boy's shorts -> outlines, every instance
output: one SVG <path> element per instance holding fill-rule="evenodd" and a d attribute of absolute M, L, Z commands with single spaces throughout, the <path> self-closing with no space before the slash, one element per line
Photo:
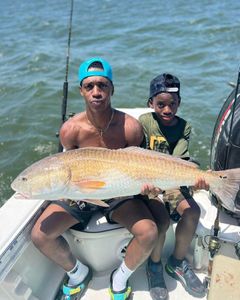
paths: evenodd
<path fill-rule="evenodd" d="M 172 190 L 168 191 L 165 191 L 163 195 L 163 199 L 164 203 L 169 203 L 170 213 L 172 213 L 177 207 L 180 203 L 180 202 L 184 200 L 185 198 L 181 192 L 179 191 L 181 190 Z"/>
<path fill-rule="evenodd" d="M 179 189 L 177 189 L 166 191 L 163 194 L 163 200 L 171 218 L 173 221 L 177 221 L 180 219 L 180 215 L 178 214 L 177 209 L 178 205 L 184 200 L 189 198 L 190 196 L 192 199 L 193 192 L 191 191 L 193 190 L 186 187 L 181 187 L 179 191 Z"/>

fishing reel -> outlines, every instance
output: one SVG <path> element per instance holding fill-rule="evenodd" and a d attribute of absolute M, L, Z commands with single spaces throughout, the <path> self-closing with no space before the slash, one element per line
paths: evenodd
<path fill-rule="evenodd" d="M 213 258 L 218 252 L 221 246 L 220 241 L 220 239 L 216 236 L 208 235 L 204 238 L 207 245 L 208 245 L 209 257 L 208 274 L 210 278 L 212 271 Z M 207 243 L 206 238 L 209 237 L 209 241 Z"/>
<path fill-rule="evenodd" d="M 209 254 L 209 258 L 208 269 L 207 267 L 208 272 L 207 276 L 205 278 L 203 283 L 206 288 L 207 289 L 208 289 L 210 285 L 212 269 L 213 261 L 214 256 L 217 254 L 221 246 L 220 241 L 220 240 L 217 236 L 213 235 L 208 235 L 204 237 L 204 240 L 208 247 Z M 208 242 L 207 239 L 207 238 L 209 238 Z"/>
<path fill-rule="evenodd" d="M 217 236 L 211 235 L 206 235 L 204 238 L 204 240 L 207 246 L 208 246 L 208 250 L 210 254 L 210 257 L 213 258 L 218 252 L 221 246 L 220 240 Z M 239 246 L 239 252 L 240 250 L 240 244 Z M 209 239 L 207 242 L 207 238 L 209 238 Z"/>
<path fill-rule="evenodd" d="M 210 254 L 210 257 L 213 258 L 218 252 L 221 246 L 220 241 L 220 239 L 216 236 L 209 236 L 209 237 L 209 241 L 207 243 L 206 239 L 205 239 L 206 244 L 208 245 L 208 249 Z M 208 236 L 205 237 L 206 238 L 206 237 L 208 237 Z"/>

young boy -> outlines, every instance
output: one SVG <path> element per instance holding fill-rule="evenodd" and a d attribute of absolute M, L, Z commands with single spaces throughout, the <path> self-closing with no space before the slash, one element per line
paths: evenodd
<path fill-rule="evenodd" d="M 180 92 L 180 83 L 177 77 L 164 73 L 153 79 L 150 84 L 150 95 L 148 101 L 148 106 L 153 108 L 154 112 L 147 113 L 140 116 L 139 120 L 143 127 L 146 139 L 146 147 L 149 149 L 174 155 L 185 159 L 189 159 L 189 139 L 191 130 L 191 126 L 183 119 L 177 116 L 176 114 L 181 101 Z M 173 253 L 169 258 L 165 267 L 167 273 L 172 277 L 180 281 L 188 292 L 193 295 L 199 297 L 204 296 L 205 292 L 204 286 L 195 274 L 185 258 L 189 247 L 193 238 L 200 216 L 200 208 L 191 196 L 187 188 L 184 187 L 180 190 L 169 191 L 163 194 L 163 199 L 169 212 L 171 218 L 178 222 L 175 234 L 175 247 Z M 164 241 L 162 241 L 159 254 L 151 255 L 149 259 L 147 272 L 149 280 L 150 292 L 157 287 L 156 280 L 157 276 L 164 280 L 163 275 L 156 266 L 161 263 L 161 253 Z M 208 189 L 208 185 L 201 179 L 196 183 L 195 187 Z M 155 271 L 158 270 L 158 275 Z"/>

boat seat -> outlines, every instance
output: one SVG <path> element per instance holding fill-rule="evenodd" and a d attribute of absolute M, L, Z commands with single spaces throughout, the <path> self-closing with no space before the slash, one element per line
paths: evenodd
<path fill-rule="evenodd" d="M 122 226 L 118 224 L 109 224 L 106 218 L 101 211 L 95 211 L 92 216 L 85 229 L 78 229 L 75 225 L 73 229 L 70 230 L 75 231 L 81 231 L 87 233 L 93 233 L 104 232 L 117 229 L 120 228 L 122 228 Z"/>
<path fill-rule="evenodd" d="M 104 215 L 100 212 L 95 212 L 89 222 L 87 226 L 84 230 L 80 230 L 70 229 L 64 234 L 68 241 L 74 254 L 79 257 L 81 261 L 92 267 L 93 271 L 97 273 L 105 273 L 106 271 L 110 272 L 114 268 L 118 267 L 125 255 L 126 248 L 132 238 L 132 234 L 125 228 L 117 224 L 109 224 L 106 219 Z"/>

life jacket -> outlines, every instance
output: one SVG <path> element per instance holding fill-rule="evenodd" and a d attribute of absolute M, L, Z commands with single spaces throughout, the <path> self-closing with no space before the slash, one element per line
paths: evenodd
<path fill-rule="evenodd" d="M 223 105 L 216 122 L 212 138 L 211 147 L 211 170 L 222 170 L 236 168 L 240 168 L 240 98 L 239 83 L 237 86 L 230 94 Z M 240 209 L 240 190 L 239 190 L 234 201 L 236 209 Z"/>

